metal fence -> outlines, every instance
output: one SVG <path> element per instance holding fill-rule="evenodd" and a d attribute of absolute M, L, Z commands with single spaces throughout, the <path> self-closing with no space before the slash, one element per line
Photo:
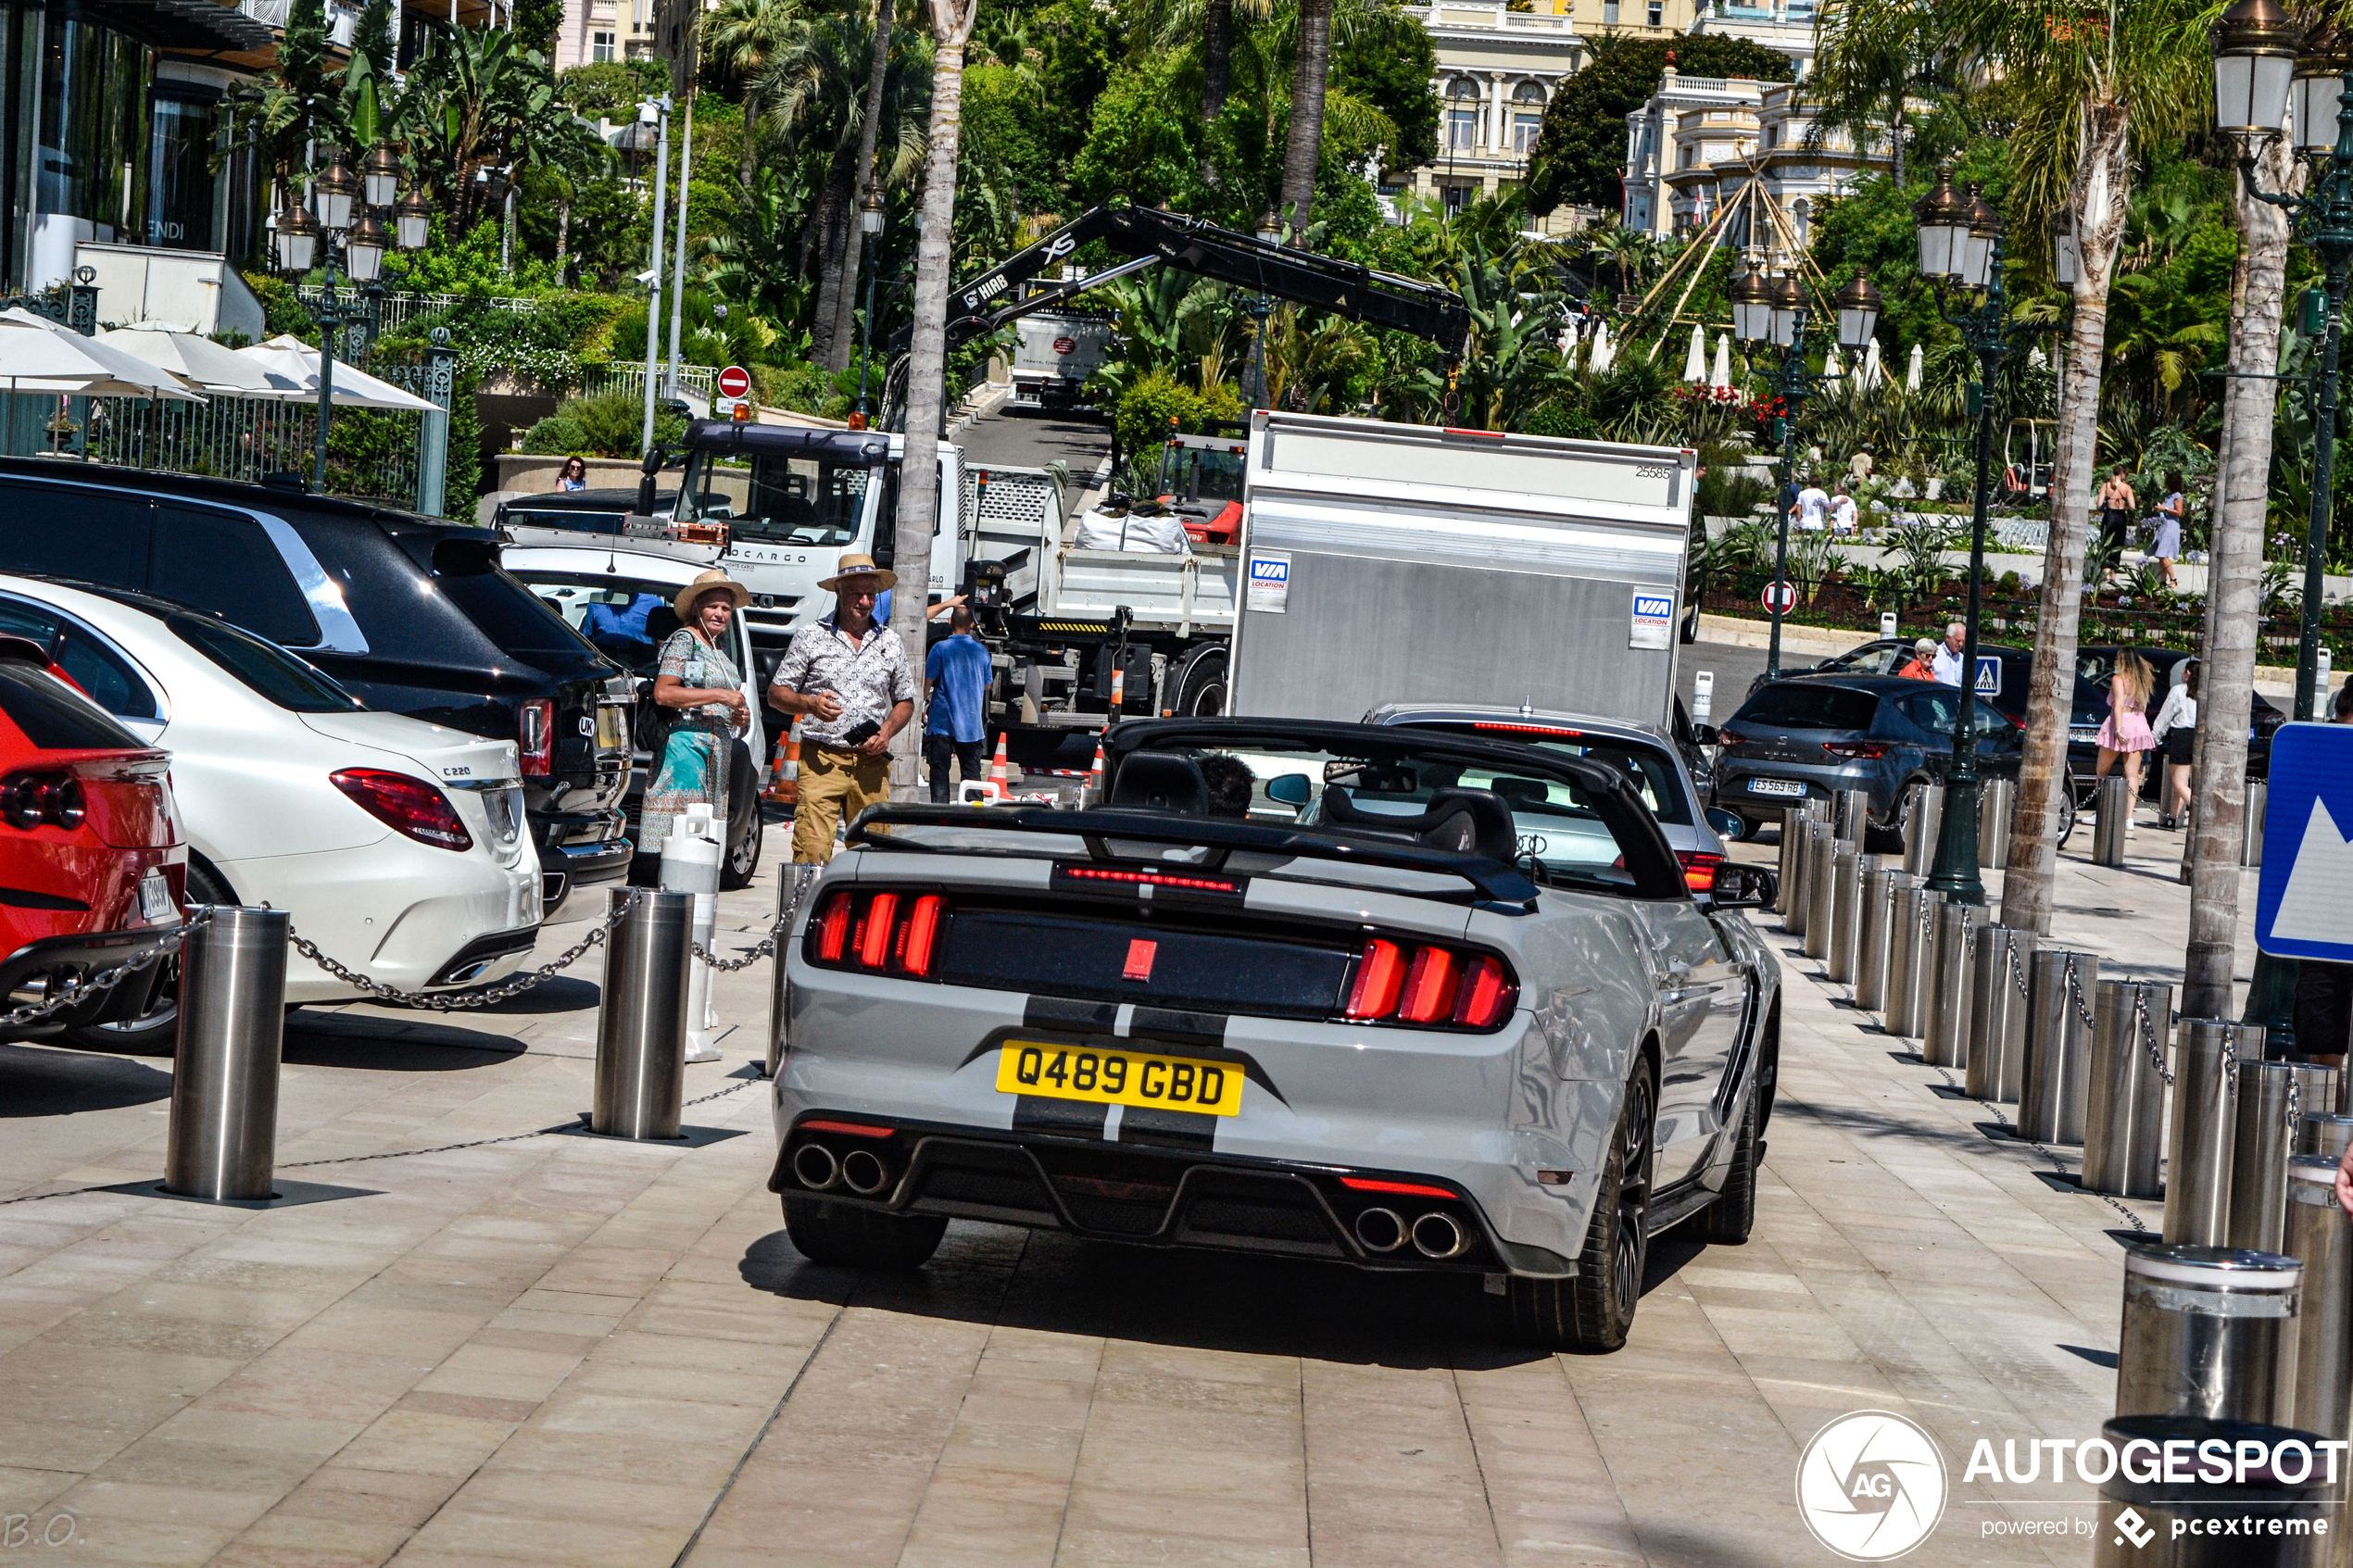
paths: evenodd
<path fill-rule="evenodd" d="M 382 295 L 382 329 L 394 330 L 415 319 L 462 305 L 528 314 L 543 307 L 549 302 L 535 298 L 390 291 Z M 307 306 L 316 307 L 325 302 L 328 292 L 323 285 L 304 283 L 296 285 L 296 297 Z M 334 290 L 335 303 L 341 306 L 365 306 L 369 296 L 360 289 L 344 285 Z"/>
<path fill-rule="evenodd" d="M 588 368 L 584 375 L 583 395 L 596 396 L 623 394 L 642 399 L 645 382 L 645 368 L 642 363 L 619 362 Z M 711 367 L 682 364 L 678 370 L 678 390 L 709 401 L 716 396 L 715 384 L 716 370 Z M 658 389 L 666 376 L 666 367 L 661 367 L 658 376 Z"/>
<path fill-rule="evenodd" d="M 104 396 L 89 398 L 83 446 L 90 460 L 152 470 L 255 482 L 275 472 L 312 473 L 316 446 L 316 403 L 214 396 L 200 404 Z M 328 489 L 333 494 L 389 502 L 409 509 L 419 506 L 422 413 L 337 408 L 330 426 Z"/>

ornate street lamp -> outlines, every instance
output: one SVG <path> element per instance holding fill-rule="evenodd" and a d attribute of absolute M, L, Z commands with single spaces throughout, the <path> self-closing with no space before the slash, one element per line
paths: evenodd
<path fill-rule="evenodd" d="M 434 209 L 432 203 L 419 192 L 412 192 L 397 203 L 396 222 L 399 249 L 422 249 L 428 242 Z"/>
<path fill-rule="evenodd" d="M 274 243 L 279 269 L 295 276 L 307 273 L 312 269 L 320 236 L 320 225 L 289 192 L 289 206 L 281 212 L 277 221 Z"/>
<path fill-rule="evenodd" d="M 861 328 L 861 384 L 852 428 L 865 429 L 868 421 L 868 383 L 869 358 L 875 312 L 875 280 L 881 267 L 877 243 L 886 227 L 886 212 L 879 187 L 872 182 L 861 206 L 858 220 L 862 239 L 862 253 L 868 266 L 865 312 Z"/>
<path fill-rule="evenodd" d="M 1742 273 L 1730 285 L 1730 297 L 1736 337 L 1743 343 L 1760 343 L 1768 337 L 1770 327 L 1771 290 L 1762 272 L 1753 269 Z"/>
<path fill-rule="evenodd" d="M 2303 30 L 2292 21 L 2276 0 L 2240 0 L 2227 9 L 2215 27 L 2213 61 L 2218 130 L 2242 138 L 2277 134 L 2284 124 L 2292 82 L 2296 78 Z"/>
<path fill-rule="evenodd" d="M 1794 275 L 1786 273 L 1769 288 L 1768 340 L 1776 346 L 1789 348 L 1795 343 L 1803 320 L 1806 299 L 1806 292 Z"/>
<path fill-rule="evenodd" d="M 362 185 L 366 205 L 377 208 L 391 208 L 398 200 L 402 169 L 398 155 L 390 143 L 379 143 L 371 151 L 363 165 Z"/>
<path fill-rule="evenodd" d="M 1939 169 L 1937 183 L 1916 208 L 1922 271 L 1937 283 L 1940 314 L 1958 329 L 1978 360 L 1978 384 L 1971 389 L 1977 425 L 1970 557 L 1957 711 L 1945 784 L 1945 802 L 1933 866 L 1927 884 L 1955 901 L 1982 906 L 1985 897 L 1979 872 L 1976 681 L 1994 420 L 1994 385 L 2002 365 L 2017 349 L 2003 281 L 2002 220 L 1971 185 L 1966 197 L 1952 185 L 1948 165 Z"/>

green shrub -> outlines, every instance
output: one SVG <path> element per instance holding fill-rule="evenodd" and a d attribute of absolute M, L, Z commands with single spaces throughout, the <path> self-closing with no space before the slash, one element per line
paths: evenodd
<path fill-rule="evenodd" d="M 556 412 L 535 424 L 523 436 L 522 451 L 536 454 L 573 454 L 613 458 L 633 458 L 639 455 L 643 423 L 643 403 L 628 394 L 610 394 L 598 396 L 569 398 L 560 405 Z M 684 438 L 685 422 L 675 415 L 659 414 L 656 422 L 656 444 L 674 446 Z"/>
<path fill-rule="evenodd" d="M 1561 437 L 1592 439 L 1600 436 L 1599 426 L 1590 412 L 1579 404 L 1556 397 L 1542 402 L 1522 419 L 1520 428 L 1526 433 Z"/>
<path fill-rule="evenodd" d="M 1207 395 L 1181 383 L 1164 370 L 1152 370 L 1135 381 L 1118 399 L 1114 420 L 1120 450 L 1136 458 L 1159 447 L 1173 429 L 1189 433 L 1206 433 L 1214 421 L 1240 419 L 1242 411 L 1239 396 L 1231 386 L 1221 383 Z"/>
<path fill-rule="evenodd" d="M 591 442 L 587 427 L 573 417 L 560 413 L 541 419 L 522 437 L 521 450 L 528 454 L 546 455 L 585 454 L 591 450 Z"/>

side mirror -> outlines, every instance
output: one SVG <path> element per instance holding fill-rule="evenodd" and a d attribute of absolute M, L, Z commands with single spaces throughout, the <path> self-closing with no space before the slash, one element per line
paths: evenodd
<path fill-rule="evenodd" d="M 1705 810 L 1705 819 L 1710 826 L 1719 836 L 1729 840 L 1739 840 L 1747 832 L 1745 821 L 1738 813 L 1712 808 Z"/>
<path fill-rule="evenodd" d="M 1769 869 L 1727 860 L 1716 869 L 1710 891 L 1712 901 L 1718 909 L 1758 908 L 1770 906 L 1778 900 L 1778 874 Z"/>
<path fill-rule="evenodd" d="M 1276 802 L 1297 809 L 1304 809 L 1313 799 L 1313 783 L 1305 773 L 1292 773 L 1278 776 L 1268 781 L 1265 787 L 1267 797 Z"/>
<path fill-rule="evenodd" d="M 1692 726 L 1691 734 L 1694 744 L 1704 746 L 1714 746 L 1720 744 L 1718 733 L 1715 726 L 1708 724 L 1697 724 Z"/>

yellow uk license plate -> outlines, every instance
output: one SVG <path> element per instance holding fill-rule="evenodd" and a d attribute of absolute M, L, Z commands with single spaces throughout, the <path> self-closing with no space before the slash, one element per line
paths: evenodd
<path fill-rule="evenodd" d="M 1011 1041 L 1000 1047 L 996 1088 L 1005 1093 L 1151 1109 L 1164 1109 L 1227 1116 L 1239 1114 L 1244 1073 L 1232 1064 L 1111 1048 Z"/>

